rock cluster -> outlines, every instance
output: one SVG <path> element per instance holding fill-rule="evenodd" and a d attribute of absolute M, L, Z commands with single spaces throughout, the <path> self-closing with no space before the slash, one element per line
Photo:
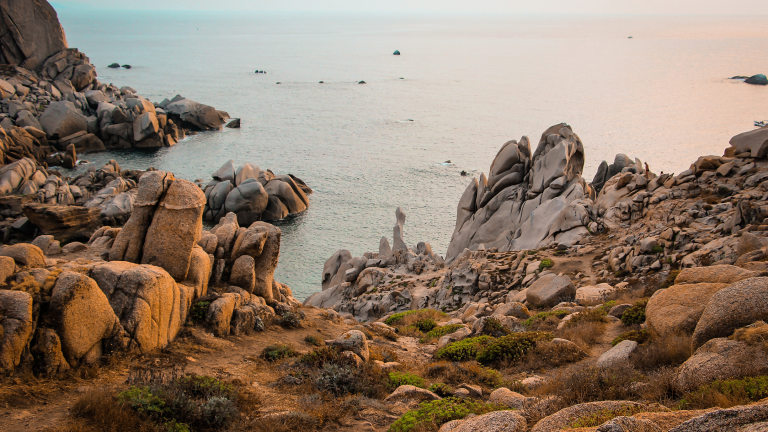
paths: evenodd
<path fill-rule="evenodd" d="M 404 307 L 408 309 L 413 300 L 406 279 L 401 280 L 404 274 L 425 276 L 445 267 L 444 259 L 433 252 L 429 243 L 421 242 L 412 248 L 407 247 L 403 237 L 403 229 L 406 217 L 401 209 L 397 207 L 396 214 L 397 221 L 393 229 L 393 247 L 386 237 L 382 237 L 378 252 L 367 252 L 361 257 L 353 257 L 348 250 L 340 250 L 335 253 L 325 262 L 322 278 L 322 292 L 314 294 L 305 300 L 304 304 L 351 313 L 365 320 L 376 317 Z"/>
<path fill-rule="evenodd" d="M 308 195 L 313 191 L 300 179 L 291 174 L 277 176 L 270 170 L 261 170 L 256 164 L 246 163 L 235 169 L 233 161 L 231 159 L 211 175 L 213 179 L 205 186 L 206 205 L 203 219 L 217 222 L 228 213 L 234 213 L 239 223 L 245 225 L 258 221 L 278 221 L 292 214 L 303 212 L 309 205 Z"/>
<path fill-rule="evenodd" d="M 162 171 L 148 171 L 141 176 L 135 197 L 134 210 L 124 228 L 100 227 L 91 237 L 89 244 L 70 243 L 63 247 L 50 235 L 40 236 L 32 243 L 0 247 L 0 326 L 0 371 L 8 373 L 25 364 L 46 373 L 54 373 L 98 361 L 102 356 L 115 351 L 133 351 L 145 353 L 165 346 L 175 338 L 188 319 L 193 305 L 216 335 L 253 331 L 261 320 L 294 310 L 299 304 L 292 296 L 289 288 L 275 281 L 273 277 L 279 254 L 280 230 L 262 221 L 241 229 L 232 213 L 210 233 L 202 231 L 202 216 L 206 198 L 199 186 Z M 92 259 L 68 261 L 65 256 L 71 253 L 87 254 Z M 230 280 L 231 286 L 221 285 L 223 280 Z M 214 292 L 208 286 L 219 286 Z M 60 256 L 66 259 L 46 258 Z"/>
<path fill-rule="evenodd" d="M 584 160 L 584 145 L 568 125 L 558 124 L 545 131 L 533 152 L 528 138 L 524 136 L 519 142 L 514 140 L 504 144 L 491 165 L 488 176 L 482 174 L 479 180 L 474 178 L 459 200 L 455 229 L 446 254 L 446 261 L 451 262 L 466 249 L 473 250 L 493 248 L 503 252 L 508 251 L 535 249 L 554 243 L 572 245 L 588 234 L 587 227 L 594 219 L 591 200 L 584 199 L 594 195 L 591 188 L 581 176 Z"/>

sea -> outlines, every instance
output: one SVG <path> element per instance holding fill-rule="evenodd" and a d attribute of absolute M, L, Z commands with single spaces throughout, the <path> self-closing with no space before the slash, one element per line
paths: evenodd
<path fill-rule="evenodd" d="M 339 249 L 348 249 L 355 257 L 377 249 L 382 235 L 391 239 L 397 206 L 406 213 L 405 243 L 430 242 L 434 251 L 444 255 L 454 229 L 457 202 L 472 177 L 486 171 L 503 143 L 527 135 L 535 145 L 545 128 L 566 121 L 583 141 L 586 159 L 583 176 L 590 182 L 602 160 L 612 161 L 618 152 L 642 159 L 656 174 L 682 172 L 701 155 L 721 155 L 733 135 L 753 129 L 753 121 L 768 119 L 768 87 L 748 85 L 730 76 L 768 73 L 768 16 L 505 15 L 209 12 L 88 10 L 60 7 L 58 12 L 70 46 L 81 49 L 96 67 L 100 81 L 133 88 L 155 102 L 178 94 L 225 111 L 242 122 L 242 128 L 201 133 L 156 152 L 109 152 L 80 156 L 98 166 L 113 158 L 124 168 L 143 169 L 150 167 L 174 172 L 179 178 L 209 180 L 212 173 L 231 158 L 236 165 L 251 162 L 278 174 L 293 173 L 313 188 L 309 210 L 276 223 L 282 230 L 281 253 L 276 275 L 300 300 L 320 290 L 324 261 Z M 132 65 L 132 69 L 108 69 L 112 62 Z"/>

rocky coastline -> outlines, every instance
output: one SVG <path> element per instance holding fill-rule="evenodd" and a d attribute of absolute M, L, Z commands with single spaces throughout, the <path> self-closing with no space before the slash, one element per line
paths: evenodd
<path fill-rule="evenodd" d="M 129 89 L 100 84 L 86 56 L 68 47 L 54 10 L 45 0 L 0 0 L 0 62 L 2 101 L 0 191 L 0 402 L 3 430 L 78 431 L 130 430 L 153 431 L 536 432 L 569 431 L 625 432 L 768 431 L 768 126 L 734 136 L 722 156 L 703 156 L 677 175 L 651 172 L 641 160 L 622 154 L 602 163 L 591 183 L 581 176 L 587 147 L 568 124 L 555 124 L 532 146 L 528 136 L 503 144 L 486 174 L 473 178 L 458 201 L 452 239 L 443 258 L 426 241 L 407 246 L 405 212 L 397 207 L 392 240 L 382 237 L 377 250 L 356 257 L 342 248 L 326 261 L 319 279 L 321 291 L 301 302 L 274 275 L 281 255 L 281 229 L 268 223 L 307 210 L 312 189 L 299 178 L 229 161 L 211 175 L 210 182 L 183 180 L 161 169 L 125 170 L 114 160 L 69 179 L 49 166 L 76 164 L 78 153 L 97 149 L 172 146 L 186 130 L 220 129 L 226 114 L 180 97 L 153 104 Z"/>

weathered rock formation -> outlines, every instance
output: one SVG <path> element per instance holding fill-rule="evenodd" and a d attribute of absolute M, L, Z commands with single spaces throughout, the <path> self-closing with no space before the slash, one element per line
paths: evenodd
<path fill-rule="evenodd" d="M 300 179 L 290 174 L 277 176 L 270 170 L 262 171 L 257 165 L 246 163 L 235 169 L 232 159 L 212 174 L 213 179 L 205 187 L 206 206 L 204 213 L 204 220 L 218 221 L 230 212 L 236 214 L 239 223 L 245 225 L 258 221 L 278 221 L 291 214 L 300 213 L 309 207 L 308 195 L 313 191 Z"/>
<path fill-rule="evenodd" d="M 0 40 L 0 63 L 4 64 L 17 65 L 30 70 L 37 70 L 49 56 L 67 48 L 67 41 L 63 30 L 60 24 L 55 9 L 45 0 L 2 0 L 0 4 L 0 32 L 3 36 Z"/>
<path fill-rule="evenodd" d="M 587 226 L 593 219 L 591 202 L 587 199 L 591 194 L 591 189 L 581 177 L 584 160 L 584 149 L 580 140 L 568 125 L 558 124 L 545 131 L 533 152 L 527 137 L 505 143 L 491 165 L 488 176 L 482 174 L 479 180 L 473 179 L 458 203 L 456 226 L 446 254 L 446 261 L 451 262 L 466 249 L 473 250 L 495 248 L 500 251 L 509 251 L 535 249 L 555 243 L 571 245 L 587 234 Z"/>

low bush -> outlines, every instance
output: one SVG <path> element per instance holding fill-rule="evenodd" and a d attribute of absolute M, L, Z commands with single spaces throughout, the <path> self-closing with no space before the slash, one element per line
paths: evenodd
<path fill-rule="evenodd" d="M 543 320 L 551 316 L 558 318 L 558 320 L 570 314 L 570 312 L 563 310 L 557 310 L 553 311 L 550 311 L 538 313 L 530 317 L 521 323 L 526 327 L 531 327 L 535 322 Z"/>
<path fill-rule="evenodd" d="M 389 386 L 392 390 L 402 385 L 410 385 L 421 388 L 425 388 L 426 384 L 423 378 L 419 377 L 419 376 L 409 372 L 399 372 L 395 371 L 389 373 Z"/>
<path fill-rule="evenodd" d="M 645 311 L 648 302 L 647 298 L 639 301 L 635 303 L 630 307 L 622 314 L 621 319 L 622 323 L 627 326 L 642 324 L 646 320 Z"/>
<path fill-rule="evenodd" d="M 438 325 L 436 321 L 430 318 L 426 318 L 417 321 L 413 324 L 418 330 L 424 333 L 427 333 L 432 330 Z"/>
<path fill-rule="evenodd" d="M 486 320 L 483 323 L 482 334 L 497 337 L 505 336 L 511 332 L 498 318 L 494 317 L 484 319 Z"/>
<path fill-rule="evenodd" d="M 385 320 L 385 324 L 390 326 L 403 325 L 410 325 L 422 319 L 431 319 L 435 321 L 445 318 L 447 315 L 443 312 L 432 309 L 421 309 L 419 310 L 411 310 L 393 314 Z"/>
<path fill-rule="evenodd" d="M 313 335 L 307 335 L 304 339 L 305 342 L 311 345 L 318 346 L 322 346 L 324 345 L 324 341 L 320 339 Z"/>
<path fill-rule="evenodd" d="M 390 426 L 388 432 L 436 432 L 444 424 L 450 421 L 462 419 L 471 414 L 480 415 L 499 410 L 508 410 L 509 408 L 505 406 L 466 399 L 449 397 L 439 400 L 423 402 L 417 408 L 407 412 Z"/>
<path fill-rule="evenodd" d="M 207 316 L 208 309 L 211 303 L 207 301 L 201 301 L 192 305 L 190 312 L 190 316 L 194 322 L 199 323 L 204 322 Z"/>
<path fill-rule="evenodd" d="M 450 325 L 439 326 L 428 332 L 420 341 L 422 343 L 428 343 L 432 341 L 436 340 L 446 335 L 454 332 L 465 326 L 461 324 L 452 324 Z"/>
<path fill-rule="evenodd" d="M 277 323 L 283 327 L 288 328 L 301 328 L 302 326 L 301 322 L 301 318 L 298 314 L 291 312 L 286 312 L 282 316 L 277 317 Z"/>
<path fill-rule="evenodd" d="M 494 338 L 490 336 L 484 335 L 482 336 L 468 338 L 454 342 L 436 351 L 434 355 L 435 359 L 442 359 L 454 361 L 461 361 L 474 360 L 484 345 Z"/>
<path fill-rule="evenodd" d="M 340 354 L 340 348 L 333 346 L 324 346 L 304 354 L 299 357 L 299 362 L 309 367 L 316 368 L 320 368 L 327 363 L 344 363 L 344 362 Z"/>
<path fill-rule="evenodd" d="M 537 342 L 542 341 L 547 341 L 553 339 L 553 334 L 544 332 L 526 332 L 524 333 L 515 333 L 493 339 L 483 346 L 476 356 L 476 360 L 481 363 L 486 364 L 501 362 L 512 362 L 520 360 L 527 352 L 536 346 Z"/>
<path fill-rule="evenodd" d="M 542 270 L 553 267 L 554 265 L 554 261 L 548 258 L 544 258 L 540 263 L 538 268 L 540 269 L 538 270 Z"/>
<path fill-rule="evenodd" d="M 280 343 L 276 343 L 268 346 L 264 348 L 261 354 L 261 358 L 268 361 L 273 362 L 286 358 L 291 357 L 295 357 L 298 353 L 289 345 Z"/>
<path fill-rule="evenodd" d="M 150 419 L 133 410 L 128 406 L 121 404 L 117 398 L 110 392 L 106 390 L 89 390 L 75 401 L 70 410 L 70 414 L 72 418 L 71 423 L 65 430 L 80 431 L 109 431 L 126 430 L 140 432 L 163 432 L 167 429 L 155 423 Z"/>
<path fill-rule="evenodd" d="M 642 381 L 643 376 L 639 373 L 626 365 L 611 368 L 600 368 L 593 366 L 574 367 L 563 371 L 555 375 L 545 384 L 535 390 L 536 394 L 558 397 L 564 407 L 589 402 L 608 400 L 630 400 L 634 398 L 636 393 L 633 384 L 638 381 Z"/>
<path fill-rule="evenodd" d="M 539 341 L 536 346 L 525 354 L 516 369 L 521 370 L 533 370 L 533 371 L 552 368 L 578 361 L 588 356 L 583 350 L 570 344 L 556 343 L 545 341 Z"/>
<path fill-rule="evenodd" d="M 573 315 L 566 323 L 564 327 L 569 328 L 576 327 L 586 322 L 603 323 L 607 322 L 606 313 L 603 309 L 599 308 L 594 308 L 596 309 L 586 310 Z"/>
<path fill-rule="evenodd" d="M 695 391 L 685 394 L 678 405 L 678 409 L 701 409 L 713 407 L 729 408 L 733 406 L 747 404 L 768 397 L 768 376 L 758 376 L 739 379 L 725 380 L 721 380 L 702 386 Z"/>
<path fill-rule="evenodd" d="M 473 361 L 463 362 L 436 361 L 427 364 L 425 368 L 425 375 L 429 378 L 450 384 L 457 385 L 464 383 L 471 383 L 480 385 L 484 387 L 494 389 L 505 385 L 501 374 L 496 370 L 483 366 L 478 363 Z"/>
<path fill-rule="evenodd" d="M 369 363 L 365 363 L 360 367 L 353 367 L 345 364 L 329 363 L 324 364 L 320 370 L 314 374 L 315 384 L 318 390 L 329 393 L 333 396 L 337 397 L 357 394 L 373 398 L 383 397 L 388 391 L 388 375 L 379 368 Z"/>
<path fill-rule="evenodd" d="M 436 394 L 441 397 L 447 397 L 452 395 L 451 388 L 447 385 L 443 383 L 434 383 L 428 387 L 428 390 Z"/>
<path fill-rule="evenodd" d="M 667 288 L 674 285 L 676 277 L 680 274 L 680 270 L 671 270 L 667 276 L 665 280 L 660 286 L 660 288 Z"/>
<path fill-rule="evenodd" d="M 691 347 L 691 338 L 686 336 L 674 336 L 663 339 L 659 338 L 651 340 L 637 347 L 630 357 L 631 361 L 636 368 L 643 371 L 650 371 L 666 366 L 678 366 L 690 358 L 693 353 Z"/>
<path fill-rule="evenodd" d="M 580 418 L 570 424 L 570 428 L 579 428 L 596 427 L 617 417 L 622 416 L 630 417 L 641 412 L 650 412 L 653 410 L 643 406 L 626 405 L 616 409 L 606 409 L 585 417 Z"/>
<path fill-rule="evenodd" d="M 650 331 L 643 329 L 638 330 L 632 330 L 622 333 L 612 341 L 612 345 L 614 346 L 625 340 L 629 340 L 634 341 L 640 344 L 644 343 L 650 339 Z"/>
<path fill-rule="evenodd" d="M 381 361 L 385 363 L 390 362 L 394 362 L 398 361 L 398 355 L 393 349 L 381 346 L 369 346 L 369 357 L 370 361 L 377 360 Z"/>
<path fill-rule="evenodd" d="M 604 322 L 599 322 L 584 320 L 570 326 L 565 326 L 561 329 L 554 332 L 557 337 L 572 341 L 585 350 L 594 345 L 600 342 L 605 331 L 607 324 Z"/>

